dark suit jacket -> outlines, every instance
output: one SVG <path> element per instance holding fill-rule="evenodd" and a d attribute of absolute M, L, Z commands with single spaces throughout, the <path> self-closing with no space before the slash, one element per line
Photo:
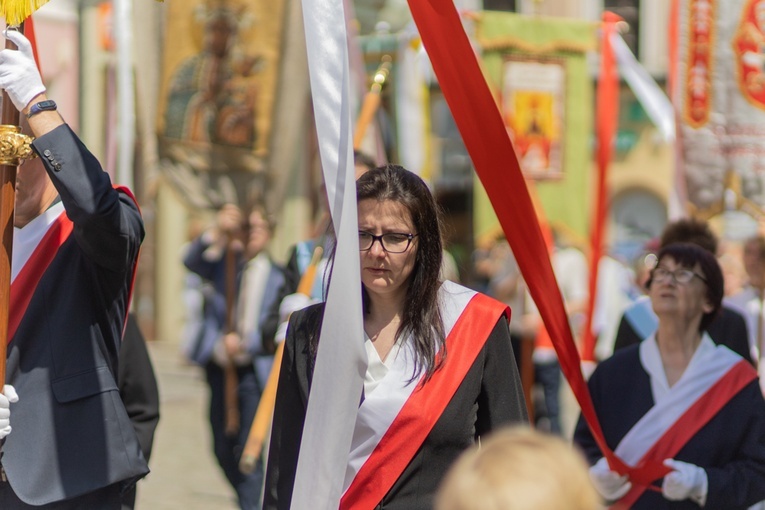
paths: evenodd
<path fill-rule="evenodd" d="M 151 454 L 155 430 L 159 420 L 159 396 L 156 378 L 144 337 L 139 328 L 135 315 L 131 312 L 128 316 L 126 328 L 120 350 L 120 361 L 118 379 L 120 394 L 131 422 L 136 432 L 143 455 L 148 462 Z"/>
<path fill-rule="evenodd" d="M 75 229 L 58 251 L 40 281 L 8 349 L 6 382 L 15 386 L 20 398 L 12 407 L 13 430 L 4 443 L 2 462 L 12 488 L 20 499 L 31 505 L 41 505 L 70 498 L 120 482 L 128 485 L 149 472 L 117 388 L 118 355 L 136 260 L 144 232 L 139 210 L 133 200 L 112 187 L 109 177 L 68 126 L 64 125 L 37 139 L 33 145 L 58 191 Z"/>
<path fill-rule="evenodd" d="M 377 507 L 382 509 L 423 510 L 432 508 L 432 498 L 443 476 L 460 453 L 473 444 L 476 438 L 504 425 L 528 421 L 520 379 L 514 360 L 507 321 L 500 319 L 456 392 L 415 456 Z M 266 477 L 264 509 L 289 509 L 313 369 L 313 358 L 309 352 L 308 339 L 311 332 L 319 331 L 324 304 L 318 304 L 292 314 L 285 346 L 276 401 Z M 427 391 L 427 384 L 422 391 Z"/>
<path fill-rule="evenodd" d="M 754 380 L 729 401 L 676 455 L 675 459 L 702 467 L 706 470 L 709 486 L 705 509 L 742 510 L 765 498 L 765 402 L 760 391 L 758 381 Z M 649 376 L 640 362 L 638 344 L 617 352 L 610 358 L 599 365 L 588 382 L 596 413 L 604 434 L 607 445 L 613 450 L 633 426 L 654 404 Z M 660 493 L 648 489 L 632 508 L 649 510 L 674 509 L 698 509 L 699 505 L 689 500 L 674 502 L 664 499 Z M 591 465 L 603 456 L 584 420 L 580 417 L 573 440 L 583 448 Z"/>
<path fill-rule="evenodd" d="M 187 269 L 200 276 L 206 283 L 204 290 L 203 317 L 199 330 L 195 333 L 190 350 L 191 360 L 202 366 L 210 362 L 214 346 L 225 330 L 226 314 L 226 255 L 217 260 L 207 260 L 202 256 L 209 246 L 201 237 L 192 242 L 184 258 L 184 264 Z M 271 262 L 270 267 L 261 302 L 261 309 L 257 311 L 259 327 L 250 338 L 243 339 L 249 352 L 255 359 L 266 356 L 272 360 L 273 348 L 273 338 L 279 323 L 273 322 L 266 326 L 265 321 L 271 309 L 279 303 L 278 293 L 284 282 L 284 273 L 281 267 Z M 235 295 L 238 295 L 245 262 L 242 257 L 238 257 L 237 262 Z M 260 380 L 268 377 L 265 364 L 260 370 L 266 374 L 258 374 Z"/>
<path fill-rule="evenodd" d="M 717 316 L 708 327 L 707 331 L 715 344 L 724 345 L 752 363 L 751 355 L 748 340 L 748 332 L 745 319 L 740 313 L 729 307 L 723 305 Z M 614 351 L 636 344 L 643 340 L 630 323 L 625 312 L 619 324 L 614 346 Z"/>

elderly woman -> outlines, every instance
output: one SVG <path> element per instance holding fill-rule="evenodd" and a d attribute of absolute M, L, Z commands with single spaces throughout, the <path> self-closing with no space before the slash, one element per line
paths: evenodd
<path fill-rule="evenodd" d="M 712 342 L 705 330 L 720 308 L 723 295 L 723 277 L 720 267 L 712 254 L 694 245 L 679 243 L 662 248 L 647 285 L 653 308 L 660 320 L 657 332 L 639 344 L 623 349 L 600 365 L 589 380 L 590 391 L 607 444 L 627 465 L 634 466 L 646 461 L 663 464 L 670 470 L 664 477 L 645 487 L 611 470 L 581 417 L 573 439 L 585 450 L 591 464 L 590 477 L 605 501 L 619 503 L 618 508 L 653 509 L 683 509 L 688 508 L 743 509 L 765 498 L 765 405 L 754 371 L 748 363 L 728 348 Z"/>
<path fill-rule="evenodd" d="M 359 241 L 365 336 L 357 340 L 366 344 L 368 366 L 349 457 L 341 508 L 429 509 L 440 480 L 454 460 L 480 436 L 501 425 L 527 421 L 524 399 L 512 351 L 505 305 L 456 284 L 439 281 L 442 253 L 440 222 L 436 202 L 421 178 L 399 166 L 390 165 L 367 172 L 357 182 Z M 276 400 L 266 478 L 264 508 L 289 509 L 324 307 L 320 303 L 291 315 Z"/>

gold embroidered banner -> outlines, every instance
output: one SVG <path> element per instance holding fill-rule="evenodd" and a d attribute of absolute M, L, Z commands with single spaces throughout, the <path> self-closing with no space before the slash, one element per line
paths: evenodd
<path fill-rule="evenodd" d="M 686 201 L 692 212 L 703 217 L 710 217 L 732 207 L 749 212 L 754 217 L 762 216 L 761 207 L 765 205 L 765 0 L 681 0 L 678 14 L 677 85 L 673 95 L 679 118 L 680 185 L 684 187 Z"/>

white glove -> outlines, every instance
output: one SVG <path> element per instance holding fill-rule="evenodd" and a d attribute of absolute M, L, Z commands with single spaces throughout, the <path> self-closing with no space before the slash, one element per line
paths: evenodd
<path fill-rule="evenodd" d="M 31 44 L 27 38 L 18 31 L 5 29 L 4 36 L 18 46 L 18 50 L 3 49 L 0 53 L 0 88 L 5 89 L 16 108 L 20 111 L 27 107 L 34 98 L 46 90 L 34 59 Z"/>
<path fill-rule="evenodd" d="M 708 489 L 708 479 L 704 469 L 696 465 L 672 459 L 665 459 L 664 465 L 674 470 L 666 475 L 662 487 L 662 492 L 665 498 L 669 500 L 678 501 L 686 499 L 690 499 L 703 507 L 706 501 Z"/>
<path fill-rule="evenodd" d="M 10 420 L 10 403 L 16 403 L 19 399 L 14 387 L 6 384 L 3 389 L 3 391 L 0 395 L 0 439 L 2 439 L 9 435 L 11 431 Z"/>
<path fill-rule="evenodd" d="M 295 312 L 308 306 L 318 302 L 305 294 L 298 293 L 294 293 L 284 297 L 279 306 L 279 311 L 280 321 L 283 322 L 288 320 L 291 313 Z"/>
<path fill-rule="evenodd" d="M 277 345 L 285 341 L 289 324 L 289 321 L 284 321 L 279 324 L 276 332 L 274 337 L 274 341 Z"/>
<path fill-rule="evenodd" d="M 607 502 L 612 502 L 618 500 L 628 493 L 632 486 L 626 475 L 620 475 L 616 472 L 611 470 L 605 457 L 603 457 L 594 465 L 589 470 L 590 479 L 598 492 Z"/>

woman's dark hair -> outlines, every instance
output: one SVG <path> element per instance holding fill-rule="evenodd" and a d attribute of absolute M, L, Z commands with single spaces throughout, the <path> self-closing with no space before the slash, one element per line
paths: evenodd
<path fill-rule="evenodd" d="M 439 278 L 443 253 L 440 215 L 435 199 L 423 180 L 415 174 L 398 165 L 389 164 L 374 169 L 361 176 L 357 182 L 357 200 L 393 201 L 402 205 L 409 211 L 415 232 L 416 256 L 406 296 L 402 321 L 396 334 L 396 340 L 411 334 L 416 351 L 414 379 L 425 368 L 427 381 L 446 357 L 444 328 L 438 301 Z M 362 284 L 362 291 L 365 314 L 370 309 L 369 296 Z M 435 356 L 441 351 L 437 361 Z"/>
<path fill-rule="evenodd" d="M 714 319 L 720 310 L 724 293 L 724 278 L 719 263 L 713 254 L 695 244 L 689 243 L 673 243 L 662 247 L 657 256 L 658 264 L 665 258 L 670 257 L 683 268 L 692 269 L 698 264 L 706 282 L 705 296 L 709 303 L 713 306 L 713 310 L 703 315 L 699 327 L 699 331 L 704 332 Z M 652 281 L 652 275 L 647 282 L 645 287 L 650 288 Z"/>

